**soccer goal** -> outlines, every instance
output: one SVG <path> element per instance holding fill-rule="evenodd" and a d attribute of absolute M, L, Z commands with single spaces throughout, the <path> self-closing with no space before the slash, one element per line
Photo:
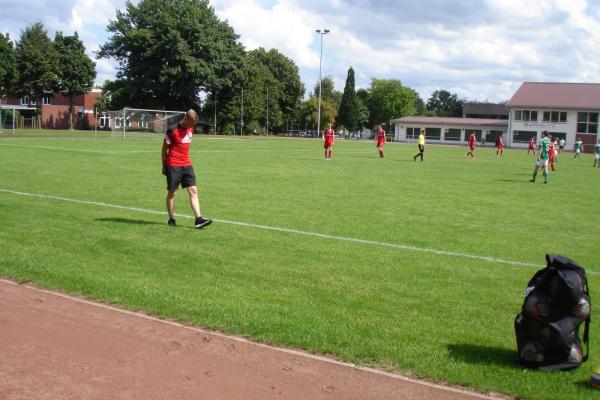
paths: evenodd
<path fill-rule="evenodd" d="M 17 107 L 12 105 L 0 105 L 0 134 L 10 134 L 15 135 L 16 120 L 17 116 L 17 110 L 16 112 Z"/>
<path fill-rule="evenodd" d="M 150 134 L 164 134 L 170 126 L 179 122 L 185 114 L 185 111 L 153 110 L 147 109 L 125 108 L 121 110 L 109 111 L 100 114 L 98 127 L 101 129 L 110 129 L 112 138 L 119 138 L 124 140 L 128 137 L 139 136 L 147 136 Z"/>

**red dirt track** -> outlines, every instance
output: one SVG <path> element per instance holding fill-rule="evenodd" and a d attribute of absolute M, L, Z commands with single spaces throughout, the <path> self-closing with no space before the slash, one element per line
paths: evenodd
<path fill-rule="evenodd" d="M 451 400 L 491 399 L 491 397 L 454 388 L 449 388 L 379 371 L 362 368 L 297 351 L 272 347 L 159 319 L 0 279 L 0 400 L 33 399 L 195 399 L 225 400 L 302 399 L 392 399 L 421 400 L 428 399 Z"/>

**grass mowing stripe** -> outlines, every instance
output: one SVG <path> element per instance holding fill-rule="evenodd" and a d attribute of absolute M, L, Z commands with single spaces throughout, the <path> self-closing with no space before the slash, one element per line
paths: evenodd
<path fill-rule="evenodd" d="M 403 244 L 389 243 L 377 241 L 347 237 L 331 235 L 314 232 L 310 232 L 287 228 L 247 223 L 243 222 L 218 219 L 213 219 L 217 222 L 234 225 L 300 235 L 356 243 L 421 252 L 486 261 L 486 262 L 504 264 L 522 267 L 530 267 L 541 268 L 541 265 L 533 263 L 501 259 L 496 257 L 484 256 L 470 254 L 415 246 Z M 0 188 L 0 192 L 24 196 L 41 198 L 67 202 L 105 207 L 152 214 L 157 215 L 165 215 L 164 211 L 159 211 L 92 201 L 72 199 L 56 196 L 14 191 Z M 176 217 L 189 218 L 192 216 L 175 213 Z M 600 275 L 600 272 L 588 270 L 588 274 L 595 275 Z"/>

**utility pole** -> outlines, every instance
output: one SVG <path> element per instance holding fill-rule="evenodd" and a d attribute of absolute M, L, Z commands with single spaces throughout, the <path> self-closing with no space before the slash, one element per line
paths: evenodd
<path fill-rule="evenodd" d="M 318 108 L 317 131 L 317 138 L 321 131 L 320 129 L 321 109 L 322 87 L 321 69 L 322 65 L 322 60 L 323 40 L 323 36 L 329 33 L 331 31 L 327 29 L 322 30 L 318 29 L 316 31 L 320 36 L 320 51 L 319 74 L 319 87 Z"/>

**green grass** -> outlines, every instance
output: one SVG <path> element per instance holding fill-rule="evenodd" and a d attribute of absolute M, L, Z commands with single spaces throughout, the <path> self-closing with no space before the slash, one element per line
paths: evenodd
<path fill-rule="evenodd" d="M 513 325 L 527 282 L 548 251 L 573 258 L 588 269 L 592 300 L 600 298 L 597 231 L 600 224 L 597 203 L 600 193 L 600 169 L 593 169 L 591 155 L 575 162 L 569 152 L 562 155 L 548 185 L 529 183 L 534 159 L 523 151 L 509 149 L 501 158 L 492 149 L 478 148 L 476 160 L 463 159 L 464 147 L 427 146 L 424 163 L 412 161 L 415 145 L 387 144 L 385 160 L 377 158 L 374 143 L 336 142 L 333 162 L 323 161 L 321 141 L 259 138 L 196 137 L 192 145 L 192 157 L 198 178 L 203 213 L 218 220 L 204 231 L 193 230 L 186 192 L 180 191 L 176 200 L 179 228 L 166 227 L 164 178 L 160 173 L 160 136 L 130 140 L 76 140 L 62 135 L 54 140 L 31 138 L 0 138 L 0 244 L 0 276 L 83 296 L 265 342 L 333 355 L 339 359 L 434 380 L 531 399 L 600 399 L 600 392 L 588 386 L 592 366 L 600 364 L 597 317 L 592 320 L 590 360 L 574 372 L 546 373 L 524 369 L 517 365 Z M 287 229 L 283 231 L 234 224 L 238 222 Z M 139 210 L 121 209 L 87 202 L 133 207 Z M 7 191 L 49 196 L 37 197 Z M 469 257 L 494 257 L 497 261 Z"/>

